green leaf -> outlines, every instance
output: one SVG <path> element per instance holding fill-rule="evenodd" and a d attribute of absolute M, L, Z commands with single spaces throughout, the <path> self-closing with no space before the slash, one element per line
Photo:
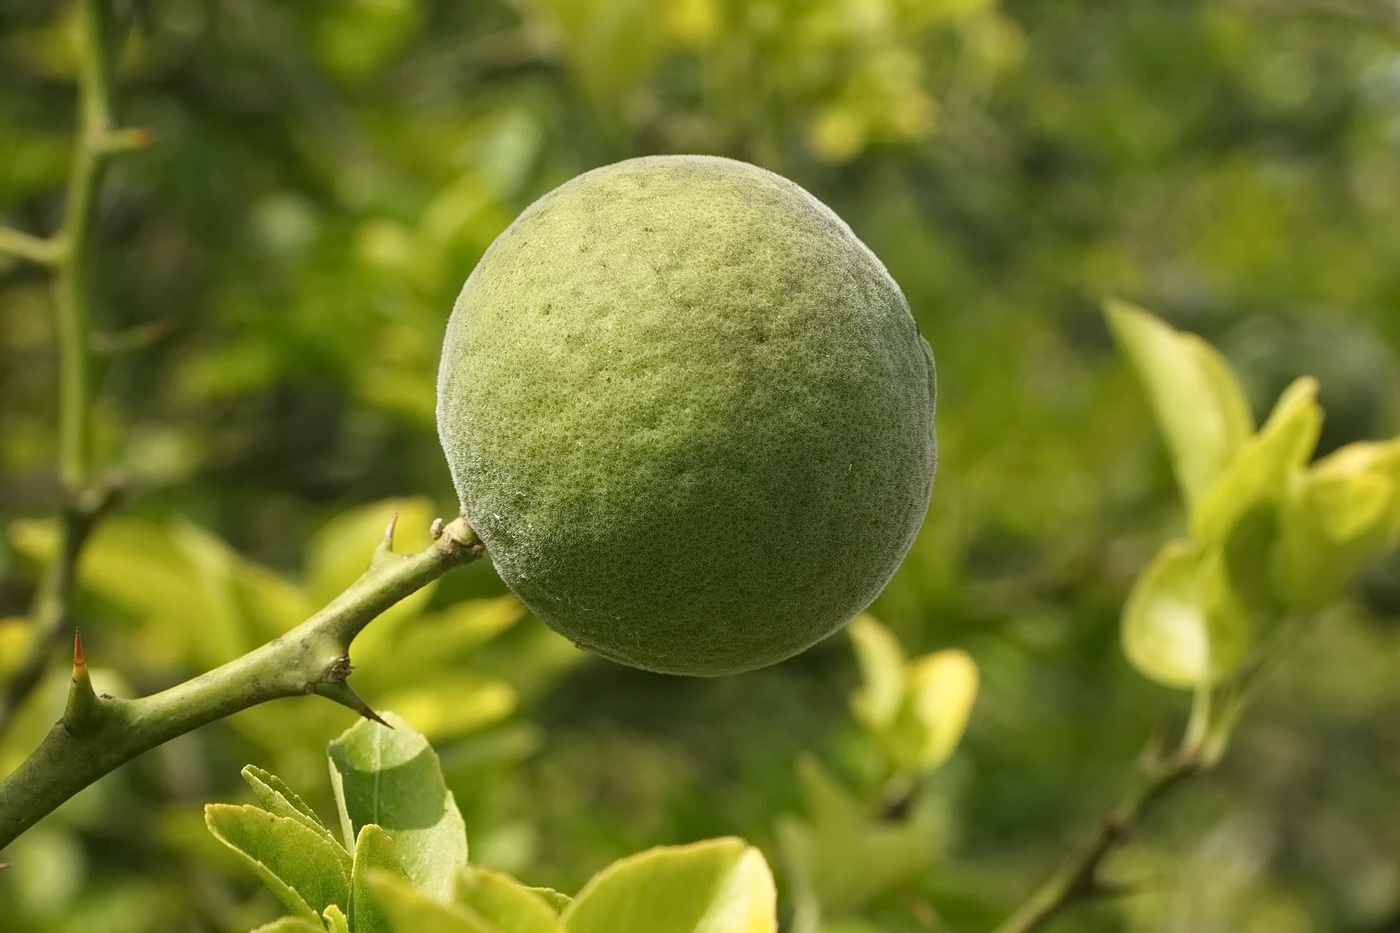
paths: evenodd
<path fill-rule="evenodd" d="M 334 844 L 340 845 L 333 834 L 303 799 L 274 774 L 248 764 L 240 773 L 263 808 L 276 815 L 295 819 L 324 836 Z"/>
<path fill-rule="evenodd" d="M 1385 443 L 1352 443 L 1320 461 L 1309 471 L 1296 472 L 1281 510 L 1279 540 L 1274 559 L 1274 580 L 1281 593 L 1299 609 L 1313 610 L 1335 597 L 1353 575 L 1395 541 L 1400 529 L 1400 438 Z"/>
<path fill-rule="evenodd" d="M 262 925 L 254 929 L 251 933 L 326 933 L 326 928 L 319 923 L 313 923 L 300 917 L 284 917 L 267 924 Z"/>
<path fill-rule="evenodd" d="M 853 643 L 861 675 L 861 686 L 852 695 L 851 706 L 854 717 L 868 729 L 878 733 L 891 725 L 898 713 L 905 691 L 905 656 L 898 642 L 889 631 L 870 615 L 862 614 L 850 623 L 848 631 Z"/>
<path fill-rule="evenodd" d="M 562 916 L 568 933 L 776 933 L 776 894 L 770 870 L 761 853 L 739 839 L 725 838 L 684 846 L 658 848 L 620 860 L 593 877 Z"/>
<path fill-rule="evenodd" d="M 468 908 L 460 904 L 439 902 L 395 873 L 372 869 L 366 879 L 376 901 L 382 905 L 390 920 L 393 933 L 514 933 L 516 931 L 504 930 L 476 915 Z"/>
<path fill-rule="evenodd" d="M 891 822 L 872 817 L 869 807 L 833 780 L 814 758 L 805 757 L 798 762 L 809 819 L 785 817 L 778 824 L 779 841 L 798 890 L 794 893 L 815 899 L 831 913 L 854 911 L 875 898 L 926 873 L 932 858 L 931 828 L 924 808 L 916 807 L 908 820 Z"/>
<path fill-rule="evenodd" d="M 1171 455 L 1174 471 L 1188 502 L 1196 503 L 1209 489 L 1254 429 L 1247 401 L 1230 366 L 1216 350 L 1199 337 L 1177 331 L 1141 309 L 1120 301 L 1109 301 L 1105 307 L 1110 326 L 1139 375 Z"/>
<path fill-rule="evenodd" d="M 363 825 L 379 824 L 393 840 L 395 851 L 409 878 L 433 897 L 445 900 L 450 894 L 452 881 L 458 868 L 466 864 L 468 851 L 464 823 L 451 792 L 447 789 L 437 757 L 427 741 L 398 716 L 387 712 L 384 718 L 394 726 L 393 730 L 364 719 L 330 743 L 328 751 L 332 780 L 346 840 L 354 840 Z"/>
<path fill-rule="evenodd" d="M 525 889 L 535 894 L 543 900 L 555 911 L 556 915 L 562 914 L 569 906 L 573 902 L 573 898 L 552 888 L 546 887 L 523 885 Z"/>
<path fill-rule="evenodd" d="M 552 903 L 533 889 L 521 885 L 508 875 L 474 866 L 469 866 L 459 871 L 456 881 L 454 896 L 455 902 L 470 908 L 484 919 L 511 933 L 564 933 L 565 928 L 559 919 L 559 912 Z"/>
<path fill-rule="evenodd" d="M 920 657 L 908 666 L 908 684 L 893 731 L 898 752 L 896 762 L 902 769 L 915 772 L 932 770 L 945 761 L 955 749 L 965 730 L 978 689 L 978 668 L 966 651 L 951 649 Z"/>
<path fill-rule="evenodd" d="M 392 928 L 387 913 L 377 900 L 373 889 L 368 883 L 368 876 L 373 871 L 382 871 L 402 878 L 407 881 L 408 877 L 395 851 L 393 840 L 379 825 L 367 824 L 360 829 L 356 842 L 351 874 L 350 914 L 355 933 L 389 933 Z"/>
<path fill-rule="evenodd" d="M 332 904 L 342 904 L 348 901 L 350 859 L 345 850 L 296 819 L 275 815 L 257 807 L 211 804 L 205 807 L 205 821 L 213 835 L 242 858 L 296 917 L 319 924 L 321 910 Z"/>
<path fill-rule="evenodd" d="M 1250 646 L 1251 623 L 1232 587 L 1221 548 L 1202 550 L 1187 540 L 1167 542 L 1137 580 L 1124 608 L 1121 639 L 1128 659 L 1146 677 L 1169 687 L 1188 688 L 1217 681 L 1239 668 Z"/>
<path fill-rule="evenodd" d="M 1315 448 L 1321 427 L 1322 412 L 1316 401 L 1318 387 L 1315 379 L 1304 377 L 1295 381 L 1281 397 L 1265 426 L 1247 440 L 1206 494 L 1196 502 L 1191 514 L 1193 535 L 1202 543 L 1212 544 L 1224 541 L 1243 515 L 1259 502 L 1277 499 L 1283 494 L 1290 471 L 1304 467 Z"/>
<path fill-rule="evenodd" d="M 350 933 L 351 929 L 350 922 L 338 905 L 329 905 L 323 913 L 326 933 Z M 360 929 L 356 927 L 356 933 L 363 933 Z"/>

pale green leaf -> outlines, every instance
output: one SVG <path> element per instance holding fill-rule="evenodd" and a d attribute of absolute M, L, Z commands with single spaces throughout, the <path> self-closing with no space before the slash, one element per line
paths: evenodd
<path fill-rule="evenodd" d="M 803 757 L 798 763 L 808 818 L 784 817 L 778 824 L 779 841 L 801 895 L 817 897 L 825 908 L 839 912 L 858 909 L 869 901 L 922 875 L 931 864 L 933 849 L 930 840 L 933 831 L 924 809 L 916 806 L 906 821 L 886 821 L 871 815 L 868 805 L 837 783 L 813 757 Z"/>
<path fill-rule="evenodd" d="M 908 686 L 898 720 L 897 734 L 907 738 L 907 753 L 898 764 L 911 771 L 929 771 L 944 762 L 955 749 L 965 730 L 978 689 L 978 668 L 969 654 L 954 648 L 918 658 L 909 665 Z"/>
<path fill-rule="evenodd" d="M 251 933 L 327 933 L 326 928 L 319 923 L 314 923 L 300 917 L 285 917 L 260 926 L 251 931 Z"/>
<path fill-rule="evenodd" d="M 565 928 L 559 918 L 559 912 L 552 903 L 533 889 L 523 886 L 506 874 L 474 866 L 469 866 L 459 871 L 454 890 L 454 901 L 472 909 L 477 915 L 511 933 L 564 933 Z"/>
<path fill-rule="evenodd" d="M 1202 544 L 1223 542 L 1246 512 L 1260 502 L 1277 499 L 1282 495 L 1289 472 L 1305 465 L 1313 452 L 1321 428 L 1322 412 L 1316 401 L 1318 387 L 1315 379 L 1304 377 L 1294 382 L 1281 397 L 1268 421 L 1260 431 L 1250 437 L 1226 467 L 1224 472 L 1195 504 L 1191 514 L 1193 534 Z"/>
<path fill-rule="evenodd" d="M 241 774 L 261 806 L 272 814 L 298 820 L 338 846 L 339 842 L 306 802 L 275 775 L 252 765 L 246 765 Z"/>
<path fill-rule="evenodd" d="M 568 933 L 777 933 L 776 894 L 770 869 L 760 853 L 739 839 L 725 838 L 684 846 L 657 848 L 616 862 L 592 878 L 562 916 Z"/>
<path fill-rule="evenodd" d="M 1395 541 L 1400 525 L 1400 439 L 1382 443 L 1356 443 L 1340 449 L 1305 472 L 1299 471 L 1294 477 L 1281 512 L 1279 542 L 1274 557 L 1274 579 L 1280 591 L 1298 608 L 1314 609 L 1332 599 L 1362 567 Z"/>
<path fill-rule="evenodd" d="M 323 913 L 326 933 L 351 933 L 350 921 L 338 905 L 329 905 Z M 356 928 L 354 933 L 365 933 L 361 928 Z"/>
<path fill-rule="evenodd" d="M 408 877 L 396 853 L 392 839 L 380 826 L 371 823 L 361 827 L 355 845 L 351 876 L 350 913 L 355 933 L 389 933 L 392 929 L 387 912 L 378 902 L 375 890 L 367 881 L 371 872 L 380 871 L 395 875 L 407 881 Z"/>
<path fill-rule="evenodd" d="M 395 727 L 391 729 L 363 719 L 329 744 L 328 754 L 332 779 L 347 843 L 351 845 L 362 827 L 372 823 L 381 826 L 393 840 L 395 851 L 409 878 L 434 898 L 447 899 L 456 870 L 467 862 L 467 843 L 464 823 L 451 792 L 446 787 L 437 756 L 426 740 L 397 715 L 386 712 L 383 717 Z"/>
<path fill-rule="evenodd" d="M 513 933 L 488 922 L 463 905 L 436 900 L 398 875 L 382 870 L 371 870 L 367 877 L 367 882 L 377 903 L 381 904 L 389 919 L 393 933 Z"/>
<path fill-rule="evenodd" d="M 850 623 L 848 631 L 853 643 L 861 675 L 861 685 L 851 696 L 852 715 L 867 728 L 877 732 L 891 726 L 898 712 L 905 692 L 905 656 L 898 642 L 888 630 L 870 615 L 862 614 Z"/>
<path fill-rule="evenodd" d="M 213 835 L 241 857 L 295 916 L 319 924 L 321 911 L 331 904 L 342 904 L 348 901 L 350 860 L 346 851 L 297 819 L 275 815 L 257 807 L 211 804 L 205 807 L 206 823 Z"/>
<path fill-rule="evenodd" d="M 1182 689 L 1217 681 L 1237 669 L 1248 650 L 1251 630 L 1249 620 L 1233 590 L 1221 550 L 1215 547 L 1204 553 L 1187 540 L 1167 542 L 1137 580 L 1124 608 L 1122 631 L 1123 650 L 1132 664 L 1146 677 L 1164 685 Z"/>
<path fill-rule="evenodd" d="M 1106 310 L 1112 330 L 1137 371 L 1166 442 L 1178 481 L 1188 501 L 1194 503 L 1205 494 L 1254 429 L 1247 401 L 1229 365 L 1214 348 L 1196 336 L 1178 331 L 1141 309 L 1120 301 L 1109 301 Z"/>

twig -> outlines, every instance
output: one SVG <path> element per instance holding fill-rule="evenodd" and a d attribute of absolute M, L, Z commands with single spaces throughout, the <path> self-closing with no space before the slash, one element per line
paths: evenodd
<path fill-rule="evenodd" d="M 22 258 L 39 265 L 49 267 L 57 265 L 64 253 L 62 240 L 41 238 L 6 226 L 0 226 L 0 253 L 6 253 Z"/>
<path fill-rule="evenodd" d="M 56 650 L 70 630 L 69 606 L 76 579 L 79 556 L 96 523 L 117 498 L 119 490 L 115 483 L 103 483 L 95 487 L 90 495 L 65 507 L 61 518 L 59 553 L 46 569 L 40 582 L 31 613 L 35 633 L 26 654 L 0 696 L 0 736 L 7 732 L 20 708 L 40 682 Z"/>
<path fill-rule="evenodd" d="M 1205 762 L 1194 758 L 1177 758 L 1161 766 L 1130 792 L 1103 818 L 1093 840 L 1073 856 L 1018 909 L 1014 915 L 997 928 L 997 933 L 1029 933 L 1043 928 L 1053 919 L 1075 903 L 1125 894 L 1131 890 L 1107 883 L 1099 875 L 1105 859 L 1129 840 L 1139 824 L 1162 800 L 1169 792 L 1189 778 L 1205 770 Z"/>
<path fill-rule="evenodd" d="M 373 712 L 347 686 L 349 646 L 356 635 L 384 610 L 454 568 L 480 557 L 484 547 L 464 517 L 446 524 L 440 536 L 422 552 L 402 557 L 380 549 L 368 570 L 340 596 L 293 630 L 212 671 L 157 694 L 134 700 L 95 695 L 77 664 L 67 711 L 31 756 L 0 783 L 0 850 L 35 823 L 91 783 L 146 751 L 208 723 L 273 699 L 318 693 L 367 716 Z"/>
<path fill-rule="evenodd" d="M 79 115 L 61 233 L 46 241 L 13 230 L 0 230 L 0 245 L 52 268 L 59 369 L 58 402 L 58 472 L 67 497 L 60 516 L 62 542 L 57 560 L 47 569 L 39 586 L 32 615 L 36 632 L 28 653 L 0 699 L 0 735 L 4 734 L 18 710 L 41 680 L 56 648 L 65 637 L 79 558 L 86 540 L 115 497 L 115 484 L 110 481 L 94 482 L 91 446 L 91 347 L 90 331 L 96 218 L 101 181 L 110 155 L 150 136 L 143 131 L 113 131 L 112 79 L 115 29 L 109 0 L 80 0 L 77 19 Z"/>
<path fill-rule="evenodd" d="M 1104 881 L 1100 871 L 1105 860 L 1130 840 L 1139 825 L 1175 788 L 1196 775 L 1209 771 L 1219 762 L 1237 717 L 1221 714 L 1222 705 L 1223 688 L 1202 687 L 1195 693 L 1186 730 L 1177 748 L 1169 755 L 1162 755 L 1162 732 L 1155 731 L 1138 763 L 1132 786 L 1102 820 L 1091 840 L 1075 853 L 1008 918 L 994 933 L 1032 933 L 1042 928 L 1075 903 L 1129 894 L 1133 888 Z"/>

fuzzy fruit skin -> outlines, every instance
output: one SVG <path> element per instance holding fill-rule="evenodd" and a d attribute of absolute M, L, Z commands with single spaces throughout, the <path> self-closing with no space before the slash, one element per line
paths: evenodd
<path fill-rule="evenodd" d="M 936 464 L 934 361 L 894 280 L 835 213 L 793 182 L 744 162 L 705 156 L 655 156 L 624 161 L 580 175 L 534 202 L 493 244 L 467 280 L 448 324 L 438 384 L 438 429 L 461 503 L 505 583 L 543 620 L 579 645 L 621 663 L 664 673 L 713 676 L 750 670 L 786 659 L 834 632 L 873 600 L 905 556 L 926 512 Z"/>

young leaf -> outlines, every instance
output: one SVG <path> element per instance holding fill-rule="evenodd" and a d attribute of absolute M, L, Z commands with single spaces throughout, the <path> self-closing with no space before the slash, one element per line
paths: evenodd
<path fill-rule="evenodd" d="M 890 822 L 872 816 L 867 806 L 833 780 L 814 758 L 802 758 L 799 763 L 808 818 L 787 817 L 778 823 L 779 840 L 799 890 L 795 893 L 813 898 L 828 910 L 839 913 L 857 909 L 874 898 L 925 873 L 934 852 L 929 838 L 933 830 L 923 810 L 916 808 L 908 820 Z"/>
<path fill-rule="evenodd" d="M 348 903 L 350 856 L 342 848 L 296 819 L 278 816 L 254 806 L 211 804 L 205 807 L 206 823 L 214 836 L 240 856 L 297 917 L 319 924 L 321 911 L 330 905 Z"/>
<path fill-rule="evenodd" d="M 351 928 L 349 920 L 341 909 L 336 905 L 329 905 L 323 913 L 325 925 L 325 933 L 351 933 Z M 357 928 L 356 933 L 361 933 Z"/>
<path fill-rule="evenodd" d="M 409 878 L 431 896 L 444 901 L 449 895 L 456 870 L 467 862 L 467 843 L 464 823 L 451 792 L 446 787 L 437 756 L 426 740 L 398 716 L 385 714 L 393 730 L 363 719 L 332 742 L 328 749 L 332 781 L 346 838 L 351 845 L 362 827 L 372 823 L 382 827 L 393 840 L 394 850 Z"/>
<path fill-rule="evenodd" d="M 862 614 L 850 623 L 848 631 L 852 640 L 861 674 L 861 686 L 851 696 L 852 715 L 866 728 L 877 733 L 889 727 L 895 719 L 905 692 L 905 656 L 898 642 L 890 632 L 869 614 Z"/>
<path fill-rule="evenodd" d="M 1222 542 L 1247 511 L 1261 501 L 1275 499 L 1283 493 L 1289 473 L 1306 465 L 1315 447 L 1322 423 L 1322 412 L 1316 401 L 1318 387 L 1315 379 L 1303 377 L 1294 382 L 1279 399 L 1268 421 L 1258 433 L 1250 437 L 1205 494 L 1193 507 L 1191 517 L 1193 534 L 1199 542 L 1211 544 Z"/>
<path fill-rule="evenodd" d="M 257 927 L 250 933 L 327 933 L 326 928 L 319 923 L 313 923 L 300 917 L 285 917 Z"/>
<path fill-rule="evenodd" d="M 505 930 L 485 920 L 463 905 L 437 901 L 395 873 L 372 869 L 367 876 L 367 883 L 376 901 L 383 905 L 390 922 L 393 933 L 516 933 L 511 930 Z"/>
<path fill-rule="evenodd" d="M 241 774 L 263 808 L 276 815 L 295 819 L 326 837 L 332 843 L 339 844 L 331 832 L 304 800 L 278 777 L 252 765 L 246 765 Z"/>
<path fill-rule="evenodd" d="M 1279 545 L 1273 562 L 1276 585 L 1295 606 L 1305 609 L 1313 609 L 1332 599 L 1354 574 L 1394 541 L 1400 529 L 1400 439 L 1382 443 L 1358 443 L 1342 448 L 1320 462 L 1310 471 L 1296 473 L 1281 511 Z"/>
<path fill-rule="evenodd" d="M 1250 625 L 1229 580 L 1226 562 L 1219 547 L 1203 553 L 1188 540 L 1169 541 L 1140 575 L 1125 605 L 1121 637 L 1127 658 L 1142 674 L 1163 685 L 1183 689 L 1218 680 L 1237 669 L 1249 647 Z"/>
<path fill-rule="evenodd" d="M 725 838 L 684 846 L 656 848 L 614 863 L 590 880 L 562 917 L 568 933 L 777 933 L 776 894 L 770 869 L 760 853 L 737 838 Z"/>
<path fill-rule="evenodd" d="M 459 871 L 455 884 L 454 901 L 469 908 L 486 920 L 511 933 L 565 933 L 565 928 L 559 919 L 558 911 L 543 897 L 533 889 L 522 886 L 509 875 L 473 866 L 469 866 Z"/>
<path fill-rule="evenodd" d="M 943 763 L 955 749 L 965 730 L 978 689 L 978 669 L 971 656 L 962 650 L 951 649 L 920 657 L 909 665 L 908 688 L 896 722 L 895 735 L 903 739 L 899 764 L 908 771 L 929 771 Z"/>
<path fill-rule="evenodd" d="M 351 873 L 350 915 L 355 933 L 389 933 L 392 929 L 387 913 L 377 899 L 367 880 L 371 871 L 381 871 L 407 880 L 407 876 L 395 852 L 393 841 L 382 828 L 374 824 L 367 824 L 361 828 L 356 842 Z"/>
<path fill-rule="evenodd" d="M 1194 503 L 1204 495 L 1252 432 L 1253 422 L 1247 401 L 1231 368 L 1215 349 L 1197 336 L 1178 331 L 1141 309 L 1120 301 L 1109 301 L 1106 310 L 1110 326 L 1137 371 L 1170 452 L 1174 471 L 1188 501 Z"/>

